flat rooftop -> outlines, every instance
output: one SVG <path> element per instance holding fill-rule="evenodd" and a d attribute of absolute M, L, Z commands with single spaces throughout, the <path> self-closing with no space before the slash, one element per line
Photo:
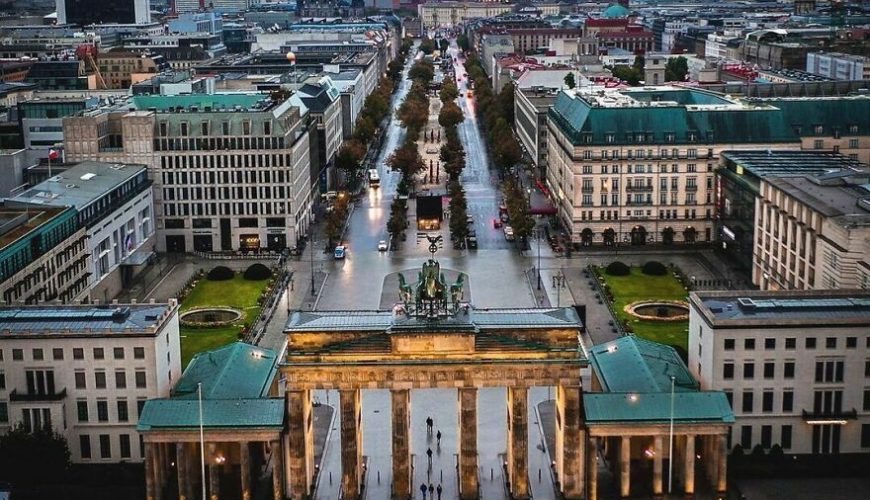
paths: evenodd
<path fill-rule="evenodd" d="M 13 220 L 22 215 L 26 217 L 25 222 L 1 234 L 0 235 L 0 249 L 4 248 L 15 241 L 64 212 L 68 207 L 49 207 L 11 208 L 0 205 L 0 219 L 3 223 Z"/>
<path fill-rule="evenodd" d="M 870 329 L 870 290 L 797 290 L 793 291 L 738 291 L 692 292 L 689 298 L 691 306 L 700 313 L 705 321 L 712 326 L 740 328 L 754 328 L 760 326 L 806 327 L 835 326 L 866 326 Z"/>
<path fill-rule="evenodd" d="M 831 218 L 844 217 L 851 223 L 863 225 L 870 224 L 870 203 L 858 203 L 862 200 L 870 200 L 870 185 L 851 185 L 847 183 L 829 185 L 816 182 L 811 177 L 801 177 L 779 178 L 769 180 L 770 184 L 787 193 L 792 197 Z M 870 173 L 864 173 L 865 178 Z"/>
<path fill-rule="evenodd" d="M 743 169 L 759 177 L 776 176 L 803 176 L 838 170 L 850 170 L 859 171 L 867 167 L 861 163 L 839 153 L 815 151 L 781 150 L 734 150 L 722 152 L 722 157 Z"/>
<path fill-rule="evenodd" d="M 134 336 L 153 335 L 159 332 L 161 328 L 174 314 L 177 309 L 176 301 L 172 300 L 168 303 L 158 304 L 67 305 L 63 306 L 10 306 L 0 307 L 0 338 L 49 337 L 89 337 L 130 335 Z"/>
<path fill-rule="evenodd" d="M 584 87 L 566 91 L 569 95 L 573 95 L 596 107 L 612 108 L 627 107 L 689 107 L 694 106 L 740 108 L 744 106 L 738 101 L 731 100 L 712 92 L 696 89 L 691 89 L 668 86 L 649 86 L 633 88 L 610 89 L 598 86 L 596 87 Z"/>
<path fill-rule="evenodd" d="M 189 110 L 194 107 L 199 111 L 206 111 L 206 107 L 214 111 L 232 111 L 236 110 L 247 111 L 265 111 L 276 103 L 266 93 L 247 92 L 243 93 L 188 94 L 184 95 L 139 95 L 132 98 L 133 103 L 137 109 L 142 110 L 154 109 L 158 112 L 174 112 L 179 109 Z"/>
<path fill-rule="evenodd" d="M 89 161 L 85 161 L 23 192 L 14 198 L 17 201 L 30 203 L 38 205 L 73 206 L 80 210 L 103 197 L 119 186 L 146 170 L 146 166 L 130 164 L 114 164 Z"/>

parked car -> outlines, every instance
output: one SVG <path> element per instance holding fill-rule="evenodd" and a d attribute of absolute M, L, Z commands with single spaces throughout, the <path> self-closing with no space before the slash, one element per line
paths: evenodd
<path fill-rule="evenodd" d="M 500 219 L 503 223 L 507 223 L 509 221 L 509 217 L 507 213 L 508 212 L 504 212 L 500 214 Z"/>
<path fill-rule="evenodd" d="M 335 247 L 334 254 L 334 259 L 339 260 L 344 259 L 346 255 L 346 247 L 342 245 L 340 245 Z"/>
<path fill-rule="evenodd" d="M 468 231 L 467 237 L 474 238 L 476 238 L 476 231 L 472 229 Z"/>
<path fill-rule="evenodd" d="M 428 148 L 426 151 L 427 154 L 438 154 L 439 152 L 440 151 L 436 148 Z"/>
<path fill-rule="evenodd" d="M 468 215 L 466 219 L 467 226 L 473 224 L 474 220 L 472 215 Z"/>
<path fill-rule="evenodd" d="M 495 219 L 493 219 L 493 227 L 497 229 L 502 227 L 503 224 L 501 220 L 497 218 Z"/>
<path fill-rule="evenodd" d="M 505 239 L 508 241 L 513 241 L 515 238 L 514 232 L 511 226 L 504 226 L 503 231 L 504 231 Z"/>
<path fill-rule="evenodd" d="M 467 238 L 466 244 L 468 249 L 477 249 L 478 247 L 478 243 L 476 237 L 472 236 L 471 236 Z"/>
<path fill-rule="evenodd" d="M 380 240 L 377 245 L 378 251 L 387 251 L 388 249 L 388 245 L 386 241 L 384 240 Z"/>

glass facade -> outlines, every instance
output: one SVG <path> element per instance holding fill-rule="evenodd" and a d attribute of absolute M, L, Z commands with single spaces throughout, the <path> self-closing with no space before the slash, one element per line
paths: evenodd
<path fill-rule="evenodd" d="M 742 168 L 730 163 L 716 172 L 716 229 L 719 248 L 735 265 L 744 270 L 750 270 L 753 262 L 755 199 L 759 192 L 760 179 Z"/>
<path fill-rule="evenodd" d="M 135 0 L 115 0 L 111 1 L 101 0 L 65 0 L 67 23 L 83 26 L 92 24 L 107 23 L 135 23 Z"/>

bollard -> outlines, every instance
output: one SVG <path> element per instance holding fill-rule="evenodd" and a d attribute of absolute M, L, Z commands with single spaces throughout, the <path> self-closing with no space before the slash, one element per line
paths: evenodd
<path fill-rule="evenodd" d="M 380 484 L 380 471 L 377 471 L 377 484 Z M 540 476 L 540 472 L 539 470 L 539 474 Z"/>
<path fill-rule="evenodd" d="M 330 470 L 329 475 L 329 484 L 332 485 L 332 473 Z"/>
<path fill-rule="evenodd" d="M 541 470 L 539 467 L 538 474 L 538 479 L 539 483 L 541 482 L 542 478 Z"/>
<path fill-rule="evenodd" d="M 441 469 L 440 472 L 440 482 L 444 483 L 443 482 L 443 469 Z"/>
<path fill-rule="evenodd" d="M 493 475 L 493 470 L 491 467 L 491 481 L 492 481 L 494 476 Z"/>

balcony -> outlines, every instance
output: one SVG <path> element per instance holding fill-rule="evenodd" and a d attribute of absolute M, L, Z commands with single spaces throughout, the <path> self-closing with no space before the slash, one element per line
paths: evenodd
<path fill-rule="evenodd" d="M 594 191 L 594 187 L 590 186 L 585 186 L 581 188 L 581 192 L 584 193 L 593 193 Z"/>
<path fill-rule="evenodd" d="M 697 192 L 698 188 L 698 186 L 696 185 L 686 185 L 685 188 L 686 191 L 691 192 Z"/>
<path fill-rule="evenodd" d="M 835 412 L 818 412 L 803 410 L 802 415 L 803 420 L 810 425 L 815 424 L 844 424 L 846 420 L 857 420 L 857 410 L 853 408 L 850 410 L 842 410 Z"/>
<path fill-rule="evenodd" d="M 626 184 L 626 191 L 631 192 L 652 192 L 654 188 L 653 185 L 638 185 Z"/>
<path fill-rule="evenodd" d="M 13 390 L 9 395 L 9 400 L 13 402 L 51 402 L 60 401 L 66 398 L 66 389 L 62 389 L 61 391 L 50 394 L 24 394 L 20 393 L 16 390 Z"/>
<path fill-rule="evenodd" d="M 653 205 L 653 201 L 649 200 L 638 201 L 632 200 L 630 200 L 625 203 L 626 206 L 651 206 Z"/>

